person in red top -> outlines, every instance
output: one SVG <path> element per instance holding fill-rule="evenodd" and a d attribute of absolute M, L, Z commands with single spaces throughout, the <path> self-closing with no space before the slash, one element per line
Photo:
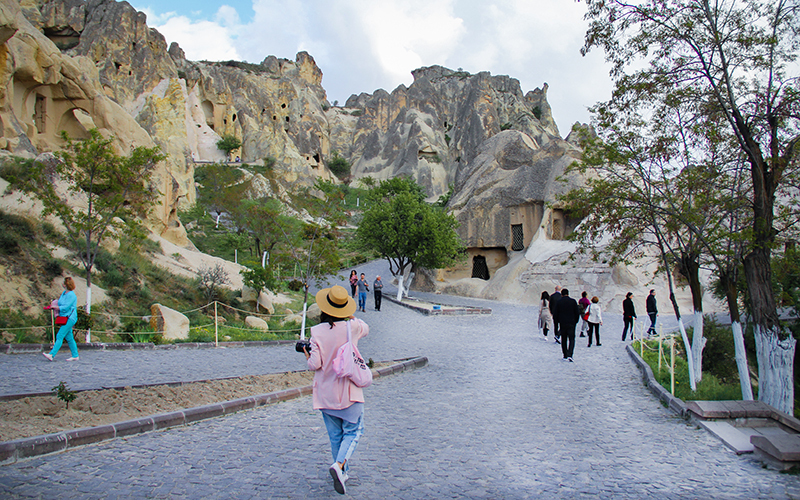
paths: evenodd
<path fill-rule="evenodd" d="M 583 318 L 587 309 L 592 302 L 588 299 L 588 295 L 587 291 L 583 291 L 581 295 L 581 299 L 578 301 L 580 314 L 581 314 L 581 322 L 580 337 L 584 337 L 586 331 L 588 327 L 588 321 Z"/>
<path fill-rule="evenodd" d="M 347 378 L 339 378 L 333 370 L 333 361 L 340 347 L 347 342 L 348 322 L 351 333 L 352 342 L 357 348 L 358 340 L 369 334 L 369 327 L 365 322 L 352 316 L 357 307 L 353 298 L 349 296 L 345 288 L 338 285 L 319 291 L 316 296 L 316 302 L 321 311 L 321 323 L 311 328 L 310 353 L 304 348 L 309 370 L 314 370 L 312 400 L 314 409 L 321 410 L 329 437 L 334 461 L 329 468 L 337 492 L 344 495 L 346 491 L 345 484 L 348 478 L 349 460 L 356 448 L 364 429 L 363 418 L 363 410 L 364 400 L 363 389 L 358 387 Z"/>

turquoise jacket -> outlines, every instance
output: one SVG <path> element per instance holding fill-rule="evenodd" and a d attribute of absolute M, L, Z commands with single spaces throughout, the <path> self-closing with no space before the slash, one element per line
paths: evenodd
<path fill-rule="evenodd" d="M 65 290 L 59 298 L 58 300 L 59 314 L 61 316 L 67 316 L 71 320 L 77 320 L 77 297 L 74 291 Z"/>

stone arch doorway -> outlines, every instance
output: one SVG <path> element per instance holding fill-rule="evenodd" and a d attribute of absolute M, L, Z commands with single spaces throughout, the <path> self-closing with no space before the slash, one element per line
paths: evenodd
<path fill-rule="evenodd" d="M 477 255 L 473 257 L 473 261 L 472 278 L 478 278 L 486 280 L 490 279 L 489 271 L 486 259 L 483 255 Z"/>

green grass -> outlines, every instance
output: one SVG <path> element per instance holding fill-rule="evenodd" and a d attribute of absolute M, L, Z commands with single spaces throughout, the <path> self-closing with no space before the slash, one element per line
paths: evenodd
<path fill-rule="evenodd" d="M 734 384 L 720 382 L 719 378 L 713 374 L 704 372 L 702 380 L 697 386 L 696 390 L 692 392 L 688 372 L 688 365 L 683 353 L 676 344 L 675 375 L 675 396 L 685 401 L 698 400 L 741 400 L 741 389 L 738 381 Z M 671 384 L 671 378 L 669 368 L 670 351 L 669 346 L 665 343 L 663 352 L 666 360 L 662 359 L 662 370 L 658 371 L 658 341 L 645 341 L 645 346 L 643 358 L 651 368 L 656 379 L 661 385 L 669 391 Z M 632 347 L 640 354 L 639 341 L 635 341 Z"/>

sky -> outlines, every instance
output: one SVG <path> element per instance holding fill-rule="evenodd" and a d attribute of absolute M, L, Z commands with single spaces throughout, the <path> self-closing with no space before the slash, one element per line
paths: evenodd
<path fill-rule="evenodd" d="M 294 60 L 297 52 L 308 51 L 323 72 L 322 84 L 331 103 L 343 105 L 350 95 L 382 89 L 390 92 L 402 83 L 408 86 L 414 81 L 410 71 L 423 66 L 440 65 L 473 73 L 488 71 L 494 75 L 508 75 L 520 81 L 523 94 L 548 83 L 548 100 L 560 132 L 565 137 L 574 122 L 589 123 L 591 118 L 587 108 L 597 102 L 609 99 L 612 85 L 602 53 L 595 50 L 584 58 L 580 53 L 587 24 L 583 19 L 586 4 L 575 0 L 193 0 L 128 0 L 134 7 L 147 15 L 148 25 L 164 35 L 168 43 L 178 42 L 189 60 L 236 60 L 259 63 L 269 55 Z"/>

